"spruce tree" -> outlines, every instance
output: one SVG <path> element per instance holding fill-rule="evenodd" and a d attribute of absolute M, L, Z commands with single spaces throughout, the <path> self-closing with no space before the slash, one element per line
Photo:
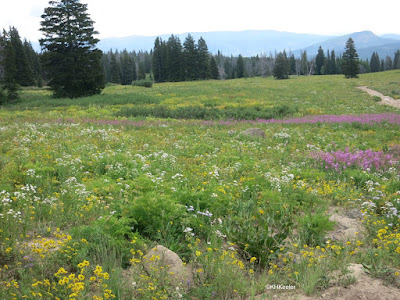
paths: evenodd
<path fill-rule="evenodd" d="M 57 0 L 48 2 L 50 6 L 46 8 L 42 16 L 41 29 L 45 37 L 39 41 L 44 52 L 43 56 L 44 60 L 44 64 L 50 77 L 49 85 L 53 91 L 55 97 L 67 97 L 74 98 L 84 96 L 88 96 L 100 93 L 104 86 L 104 76 L 101 64 L 102 53 L 95 45 L 100 41 L 93 36 L 98 33 L 93 28 L 94 23 L 87 12 L 87 4 L 81 4 L 79 0 Z"/>
<path fill-rule="evenodd" d="M 191 80 L 195 80 L 199 78 L 198 61 L 198 53 L 196 47 L 197 49 L 195 42 L 193 38 L 189 33 L 183 44 L 183 55 L 184 65 L 185 79 L 190 81 Z"/>
<path fill-rule="evenodd" d="M 165 52 L 166 54 L 165 47 L 166 47 L 164 42 L 163 42 L 161 38 L 157 37 L 155 41 L 153 53 L 152 69 L 154 77 L 154 81 L 157 82 L 161 82 L 165 81 L 167 77 L 165 73 L 166 61 Z"/>
<path fill-rule="evenodd" d="M 275 78 L 276 79 L 288 79 L 289 77 L 289 65 L 286 53 L 285 51 L 279 53 L 278 54 L 275 59 L 275 64 L 273 70 L 273 75 Z"/>
<path fill-rule="evenodd" d="M 373 72 L 378 72 L 380 68 L 380 59 L 378 53 L 374 52 L 373 51 L 370 61 L 370 71 Z"/>
<path fill-rule="evenodd" d="M 318 75 L 322 75 L 321 71 L 323 64 L 324 66 L 325 60 L 325 55 L 323 50 L 321 46 L 319 46 L 318 53 L 316 57 L 315 66 L 316 74 Z"/>
<path fill-rule="evenodd" d="M 330 59 L 329 70 L 329 74 L 337 74 L 337 70 L 336 61 L 335 52 L 333 49 L 331 52 Z"/>
<path fill-rule="evenodd" d="M 118 84 L 122 83 L 121 82 L 121 71 L 119 62 L 117 61 L 116 54 L 115 55 L 112 51 L 111 53 L 110 70 L 110 82 Z"/>
<path fill-rule="evenodd" d="M 393 69 L 400 69 L 400 50 L 397 50 L 394 56 L 393 65 Z"/>
<path fill-rule="evenodd" d="M 214 79 L 218 79 L 219 75 L 219 73 L 216 61 L 214 57 L 212 55 L 210 61 L 210 66 L 211 78 Z"/>
<path fill-rule="evenodd" d="M 346 43 L 345 50 L 343 54 L 343 56 L 342 71 L 345 76 L 345 78 L 358 78 L 359 71 L 359 67 L 358 54 L 357 54 L 354 42 L 352 38 L 349 38 Z"/>
<path fill-rule="evenodd" d="M 11 40 L 9 33 L 4 31 L 2 36 L 0 36 L 0 63 L 1 67 L 0 69 L 1 73 L 0 80 L 0 105 L 1 105 L 14 100 L 18 98 L 18 85 L 15 78 L 17 72 L 15 52 Z M 5 92 L 5 94 L 2 93 Z"/>
<path fill-rule="evenodd" d="M 167 81 L 175 82 L 183 80 L 183 74 L 182 51 L 182 46 L 179 37 L 172 35 L 167 42 L 167 60 L 166 64 L 167 68 Z"/>
<path fill-rule="evenodd" d="M 208 47 L 205 40 L 201 37 L 199 38 L 197 45 L 197 60 L 198 78 L 201 79 L 206 79 L 210 77 L 210 71 L 209 66 L 210 66 L 209 62 L 210 56 L 208 51 Z"/>
<path fill-rule="evenodd" d="M 124 85 L 131 85 L 133 80 L 133 63 L 132 59 L 129 55 L 126 49 L 122 52 L 121 57 L 121 84 Z"/>
<path fill-rule="evenodd" d="M 243 58 L 240 54 L 237 60 L 237 78 L 241 78 L 244 77 L 244 63 Z"/>
<path fill-rule="evenodd" d="M 27 53 L 26 52 L 17 29 L 11 26 L 9 33 L 11 43 L 15 53 L 16 72 L 15 77 L 16 82 L 22 86 L 29 86 L 34 85 L 34 79 L 32 69 L 28 61 Z"/>

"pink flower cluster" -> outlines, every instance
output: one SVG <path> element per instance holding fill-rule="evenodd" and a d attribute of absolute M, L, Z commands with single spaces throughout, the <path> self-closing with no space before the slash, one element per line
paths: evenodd
<path fill-rule="evenodd" d="M 390 147 L 386 154 L 382 151 L 362 150 L 358 149 L 352 152 L 347 147 L 344 152 L 340 150 L 328 152 L 318 151 L 311 152 L 311 157 L 317 161 L 320 165 L 326 169 L 332 169 L 338 172 L 345 170 L 346 168 L 359 167 L 366 171 L 370 171 L 374 170 L 378 172 L 382 172 L 386 171 L 391 167 L 398 167 L 400 156 L 400 145 L 395 145 Z"/>

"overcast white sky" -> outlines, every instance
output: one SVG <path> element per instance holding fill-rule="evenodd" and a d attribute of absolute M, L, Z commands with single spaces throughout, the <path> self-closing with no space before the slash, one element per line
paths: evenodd
<path fill-rule="evenodd" d="M 400 0 L 392 0 L 368 1 L 362 0 L 335 0 L 331 1 L 313 0 L 200 0 L 193 1 L 185 0 L 81 0 L 82 4 L 87 2 L 89 13 L 95 22 L 95 29 L 100 33 L 99 38 L 112 37 L 120 37 L 134 35 L 155 35 L 176 33 L 214 31 L 227 30 L 231 31 L 257 29 L 266 29 L 302 33 L 308 33 L 329 35 L 344 34 L 366 30 L 370 30 L 377 34 L 392 33 L 400 34 Z M 48 0 L 0 0 L 0 29 L 15 26 L 19 31 L 21 36 L 36 42 L 40 35 L 40 16 L 48 5 Z"/>

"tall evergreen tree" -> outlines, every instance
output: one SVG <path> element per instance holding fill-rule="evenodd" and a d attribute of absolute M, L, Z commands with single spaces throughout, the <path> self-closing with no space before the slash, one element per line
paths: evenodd
<path fill-rule="evenodd" d="M 316 57 L 315 66 L 315 70 L 317 75 L 322 75 L 321 70 L 325 62 L 325 55 L 323 50 L 321 46 L 319 46 L 318 53 Z"/>
<path fill-rule="evenodd" d="M 194 80 L 198 79 L 199 75 L 198 64 L 198 55 L 197 48 L 195 42 L 193 38 L 189 33 L 183 44 L 183 53 L 184 65 L 185 79 L 188 80 Z"/>
<path fill-rule="evenodd" d="M 243 57 L 240 55 L 239 54 L 237 61 L 237 78 L 241 78 L 244 77 L 244 64 Z"/>
<path fill-rule="evenodd" d="M 33 83 L 40 87 L 42 86 L 42 65 L 41 65 L 39 56 L 35 51 L 33 48 L 31 43 L 26 40 L 24 40 L 23 47 L 24 45 L 24 50 L 26 54 L 29 66 L 29 69 L 32 70 L 32 76 Z"/>
<path fill-rule="evenodd" d="M 18 86 L 15 78 L 17 72 L 15 52 L 11 40 L 9 33 L 4 31 L 2 36 L 0 36 L 0 61 L 2 73 L 0 77 L 0 105 L 14 100 L 18 98 Z M 6 95 L 3 94 L 5 91 Z"/>
<path fill-rule="evenodd" d="M 121 57 L 121 81 L 122 85 L 131 85 L 133 80 L 133 61 L 126 49 L 122 52 Z"/>
<path fill-rule="evenodd" d="M 198 78 L 201 79 L 206 79 L 210 77 L 210 68 L 209 70 L 210 63 L 209 65 L 210 56 L 208 51 L 208 47 L 205 40 L 201 37 L 199 38 L 197 45 L 197 60 Z"/>
<path fill-rule="evenodd" d="M 168 39 L 167 46 L 167 61 L 166 65 L 167 69 L 167 80 L 170 81 L 175 82 L 183 80 L 183 74 L 182 51 L 182 46 L 179 37 L 173 35 Z"/>
<path fill-rule="evenodd" d="M 165 44 L 160 37 L 157 37 L 155 41 L 153 53 L 153 56 L 152 69 L 155 82 L 162 82 L 166 80 L 167 79 L 166 72 L 166 59 L 165 55 L 166 53 L 165 48 Z"/>
<path fill-rule="evenodd" d="M 397 50 L 394 56 L 393 65 L 393 69 L 400 69 L 400 50 Z"/>
<path fill-rule="evenodd" d="M 15 77 L 16 82 L 22 86 L 27 86 L 34 85 L 34 79 L 32 69 L 28 61 L 28 57 L 21 39 L 17 29 L 11 26 L 9 33 L 11 43 L 15 53 L 16 72 Z"/>
<path fill-rule="evenodd" d="M 219 75 L 218 67 L 215 59 L 212 55 L 210 61 L 210 66 L 211 78 L 214 79 L 218 79 Z"/>
<path fill-rule="evenodd" d="M 289 77 L 289 65 L 286 53 L 285 51 L 278 53 L 277 57 L 276 55 L 275 64 L 273 70 L 273 75 L 275 78 L 276 79 L 288 79 Z"/>
<path fill-rule="evenodd" d="M 357 54 L 354 42 L 352 38 L 349 38 L 346 43 L 345 50 L 343 54 L 343 56 L 342 71 L 345 76 L 345 78 L 357 78 L 359 73 L 359 69 L 358 54 Z"/>
<path fill-rule="evenodd" d="M 121 71 L 119 62 L 117 60 L 116 53 L 115 55 L 112 51 L 111 53 L 110 70 L 110 82 L 118 84 L 122 83 L 121 82 Z"/>
<path fill-rule="evenodd" d="M 98 33 L 93 28 L 94 23 L 87 12 L 87 4 L 82 4 L 77 0 L 57 0 L 48 2 L 50 6 L 46 8 L 42 16 L 41 29 L 45 37 L 40 40 L 41 48 L 45 51 L 43 55 L 45 66 L 50 76 L 50 80 L 49 85 L 53 91 L 55 97 L 68 97 L 72 98 L 91 95 L 100 93 L 104 86 L 104 76 L 101 64 L 102 53 L 95 45 L 100 41 L 93 36 Z"/>
<path fill-rule="evenodd" d="M 337 71 L 336 61 L 335 52 L 333 49 L 331 52 L 330 59 L 329 70 L 329 74 L 335 74 L 339 73 Z"/>
<path fill-rule="evenodd" d="M 308 75 L 309 73 L 309 68 L 308 63 L 307 52 L 305 51 L 303 51 L 301 55 L 300 70 L 300 74 L 303 75 Z"/>
<path fill-rule="evenodd" d="M 288 72 L 292 75 L 296 75 L 296 60 L 294 54 L 292 54 L 289 59 L 289 66 L 290 72 Z"/>
<path fill-rule="evenodd" d="M 370 71 L 373 72 L 378 72 L 380 68 L 380 59 L 378 53 L 374 52 L 373 51 L 370 61 Z"/>

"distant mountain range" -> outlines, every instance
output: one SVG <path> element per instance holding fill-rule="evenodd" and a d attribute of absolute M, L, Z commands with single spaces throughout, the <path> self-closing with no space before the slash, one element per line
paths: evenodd
<path fill-rule="evenodd" d="M 310 34 L 302 34 L 269 30 L 249 30 L 245 31 L 226 31 L 204 32 L 196 32 L 190 33 L 196 41 L 202 36 L 207 43 L 210 52 L 215 54 L 219 51 L 228 56 L 232 54 L 236 56 L 240 54 L 244 56 L 267 55 L 284 50 L 288 53 L 292 53 L 298 58 L 301 52 L 306 50 L 309 58 L 316 55 L 320 45 L 325 52 L 328 50 L 335 50 L 336 55 L 340 55 L 344 50 L 346 41 L 350 36 L 354 40 L 357 52 L 362 59 L 370 59 L 373 52 L 377 51 L 381 59 L 388 55 L 393 57 L 394 53 L 400 49 L 400 34 L 387 34 L 379 36 L 370 31 L 363 31 L 341 36 L 316 35 Z M 154 46 L 154 42 L 157 36 L 130 36 L 119 38 L 104 38 L 98 43 L 98 47 L 103 51 L 127 49 L 129 51 L 150 51 Z M 176 34 L 180 39 L 182 44 L 189 33 L 183 33 L 181 34 Z M 164 40 L 167 41 L 171 34 L 158 35 Z M 33 43 L 34 48 L 40 50 L 38 43 Z"/>
<path fill-rule="evenodd" d="M 347 39 L 351 37 L 354 41 L 357 52 L 360 58 L 366 59 L 370 59 L 373 52 L 378 52 L 380 59 L 384 58 L 388 55 L 393 56 L 396 51 L 400 49 L 400 35 L 391 34 L 380 37 L 370 31 L 363 31 L 346 35 L 328 39 L 320 43 L 316 43 L 300 50 L 297 50 L 293 52 L 296 56 L 300 55 L 300 52 L 306 50 L 309 55 L 317 54 L 317 52 L 320 45 L 324 51 L 328 50 L 335 50 L 336 55 L 343 53 Z"/>

